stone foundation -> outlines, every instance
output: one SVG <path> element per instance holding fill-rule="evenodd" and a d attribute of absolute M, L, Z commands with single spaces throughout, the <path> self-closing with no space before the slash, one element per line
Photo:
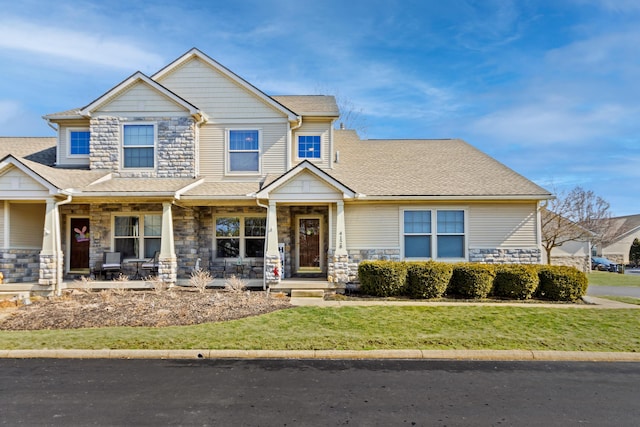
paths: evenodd
<path fill-rule="evenodd" d="M 158 276 L 166 286 L 170 287 L 176 284 L 177 278 L 177 258 L 159 258 L 158 263 Z"/>
<path fill-rule="evenodd" d="M 542 252 L 538 249 L 469 249 L 469 262 L 477 263 L 496 264 L 540 264 L 542 261 Z"/>
<path fill-rule="evenodd" d="M 590 260 L 588 256 L 551 256 L 551 265 L 565 266 L 574 267 L 581 271 L 585 272 L 589 272 L 591 269 Z"/>
<path fill-rule="evenodd" d="M 348 255 L 338 256 L 334 255 L 331 250 L 328 255 L 328 276 L 327 280 L 332 283 L 345 284 L 349 282 L 354 282 L 358 280 L 358 266 L 361 261 L 368 260 L 385 260 L 400 261 L 400 249 L 366 249 L 364 250 L 348 250 Z"/>
<path fill-rule="evenodd" d="M 35 282 L 39 280 L 39 273 L 41 264 L 40 255 L 40 249 L 9 249 L 0 252 L 0 270 L 4 276 L 4 283 L 14 283 Z"/>

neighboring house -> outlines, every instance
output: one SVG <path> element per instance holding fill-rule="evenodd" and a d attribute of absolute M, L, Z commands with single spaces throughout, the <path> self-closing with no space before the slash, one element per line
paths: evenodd
<path fill-rule="evenodd" d="M 573 241 L 567 242 L 560 246 L 554 247 L 551 251 L 551 265 L 561 265 L 574 267 L 584 272 L 591 272 L 591 242 L 587 239 Z M 546 250 L 543 256 L 545 264 L 546 262 Z"/>
<path fill-rule="evenodd" d="M 627 265 L 629 262 L 629 254 L 631 246 L 635 238 L 640 238 L 640 215 L 629 215 L 631 216 L 614 217 L 609 220 L 609 230 L 606 234 L 613 237 L 607 239 L 607 243 L 595 247 L 597 255 L 605 257 L 616 263 Z"/>
<path fill-rule="evenodd" d="M 336 285 L 356 279 L 358 262 L 369 259 L 541 263 L 539 204 L 552 194 L 461 140 L 361 140 L 353 130 L 333 130 L 340 113 L 332 96 L 269 96 L 194 48 L 149 78 L 139 71 L 82 108 L 43 116 L 57 132 L 56 138 L 0 138 L 0 268 L 8 282 L 36 282 L 44 286 L 59 286 L 63 279 L 88 273 L 105 252 L 119 251 L 128 259 L 148 258 L 159 250 L 159 278 L 170 284 L 188 276 L 197 263 L 205 270 L 220 261 L 264 261 L 264 281 L 277 288 L 283 278 L 319 276 Z"/>

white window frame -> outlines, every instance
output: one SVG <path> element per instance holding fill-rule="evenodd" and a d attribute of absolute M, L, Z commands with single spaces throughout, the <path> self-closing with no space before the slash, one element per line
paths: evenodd
<path fill-rule="evenodd" d="M 264 218 L 266 223 L 266 215 L 261 214 L 241 213 L 242 214 L 230 213 L 226 214 L 222 213 L 213 216 L 213 251 L 215 255 L 215 259 L 220 260 L 257 259 L 261 259 L 261 257 L 248 257 L 244 256 L 246 249 L 246 239 L 262 239 L 266 244 L 267 232 L 266 227 L 264 237 L 250 236 L 249 237 L 245 236 L 245 218 Z M 237 257 L 219 257 L 217 251 L 217 242 L 218 238 L 217 233 L 217 219 L 221 218 L 239 218 L 239 236 L 238 234 L 239 246 L 238 250 L 239 256 Z"/>
<path fill-rule="evenodd" d="M 401 258 L 410 261 L 432 260 L 452 262 L 468 261 L 469 248 L 468 244 L 469 238 L 469 231 L 468 208 L 457 206 L 440 206 L 436 207 L 430 206 L 406 206 L 399 209 L 399 226 Z M 404 220 L 404 211 L 431 211 L 431 233 L 420 233 L 420 235 L 431 235 L 431 257 L 421 258 L 414 257 L 408 258 L 405 255 L 405 243 Z M 464 230 L 463 239 L 464 248 L 463 250 L 464 256 L 459 258 L 443 257 L 438 256 L 437 245 L 438 236 L 461 235 L 461 233 L 438 233 L 437 224 L 437 216 L 439 211 L 463 211 Z"/>
<path fill-rule="evenodd" d="M 152 171 L 157 169 L 157 164 L 158 128 L 157 122 L 147 121 L 133 121 L 129 122 L 121 123 L 120 128 L 121 141 L 120 142 L 120 168 L 124 171 Z M 127 146 L 125 149 L 124 140 L 124 130 L 126 126 L 153 126 L 153 137 L 154 139 L 152 148 L 153 148 L 153 167 L 125 167 L 125 158 L 124 153 L 127 148 L 151 148 L 151 146 L 143 145 L 145 146 Z"/>
<path fill-rule="evenodd" d="M 295 138 L 295 157 L 297 161 L 307 160 L 311 162 L 321 162 L 323 159 L 323 134 L 315 132 L 302 132 L 300 133 L 296 133 Z M 316 158 L 299 157 L 299 136 L 316 136 L 320 138 L 319 151 L 320 155 Z"/>
<path fill-rule="evenodd" d="M 240 176 L 258 176 L 262 174 L 262 155 L 264 142 L 262 129 L 257 127 L 234 127 L 225 129 L 225 142 L 224 146 L 225 152 L 225 172 L 227 175 Z M 230 133 L 233 131 L 249 131 L 258 133 L 258 171 L 231 171 L 231 155 L 232 151 L 230 149 Z M 237 150 L 233 150 L 233 152 L 255 152 L 255 150 L 249 150 L 243 151 Z"/>
<path fill-rule="evenodd" d="M 85 159 L 90 157 L 90 144 L 89 147 L 89 154 L 71 154 L 71 136 L 72 132 L 89 132 L 91 135 L 90 127 L 71 127 L 66 129 L 67 158 L 81 158 Z"/>
<path fill-rule="evenodd" d="M 155 216 L 159 216 L 162 222 L 162 211 L 145 211 L 143 212 L 120 212 L 112 213 L 111 220 L 111 228 L 112 232 L 111 241 L 111 251 L 115 251 L 116 245 L 116 239 L 129 239 L 137 237 L 138 239 L 138 249 L 139 247 L 138 259 L 146 259 L 145 254 L 145 238 L 162 239 L 162 228 L 159 236 L 145 236 L 144 231 L 144 217 L 152 215 Z M 138 217 L 139 232 L 138 236 L 124 236 L 116 237 L 116 229 L 115 225 L 116 217 Z M 134 258 L 125 258 L 128 259 L 136 259 Z"/>

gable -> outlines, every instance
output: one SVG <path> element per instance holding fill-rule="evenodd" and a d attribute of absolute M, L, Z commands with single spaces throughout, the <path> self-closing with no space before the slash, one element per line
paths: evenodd
<path fill-rule="evenodd" d="M 158 112 L 183 113 L 188 114 L 188 110 L 160 92 L 141 81 L 137 81 L 114 96 L 98 107 L 96 112 L 103 113 L 112 113 L 110 112 L 123 113 Z"/>
<path fill-rule="evenodd" d="M 50 193 L 47 187 L 28 174 L 14 166 L 8 166 L 4 173 L 0 173 L 0 198 L 7 200 L 16 200 L 38 199 L 47 197 Z"/>
<path fill-rule="evenodd" d="M 207 61 L 198 55 L 191 55 L 188 59 L 168 71 L 162 71 L 156 75 L 154 79 L 183 98 L 196 105 L 209 116 L 211 122 L 219 122 L 229 119 L 239 118 L 282 119 L 293 119 L 293 114 L 258 90 L 219 65 L 212 61 Z"/>
<path fill-rule="evenodd" d="M 314 200 L 318 199 L 327 200 L 339 200 L 343 199 L 343 193 L 323 180 L 308 171 L 303 171 L 270 193 L 269 198 L 275 200 L 292 200 Z"/>

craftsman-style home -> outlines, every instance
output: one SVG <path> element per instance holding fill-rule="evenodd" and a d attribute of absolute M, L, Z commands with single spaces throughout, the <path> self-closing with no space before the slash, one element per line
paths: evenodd
<path fill-rule="evenodd" d="M 339 112 L 333 96 L 274 96 L 265 93 L 195 48 L 151 76 L 137 72 L 85 106 L 43 116 L 57 134 L 50 138 L 0 138 L 0 267 L 6 282 L 26 282 L 53 289 L 80 275 L 107 276 L 111 267 L 134 278 L 153 273 L 170 285 L 189 276 L 194 267 L 264 281 L 266 286 L 286 288 L 287 279 L 312 277 L 336 288 L 356 279 L 358 262 L 369 259 L 466 261 L 489 263 L 541 263 L 539 204 L 552 194 L 459 139 L 421 140 L 361 140 L 355 131 L 338 129 Z M 104 254 L 117 255 L 109 261 Z"/>

